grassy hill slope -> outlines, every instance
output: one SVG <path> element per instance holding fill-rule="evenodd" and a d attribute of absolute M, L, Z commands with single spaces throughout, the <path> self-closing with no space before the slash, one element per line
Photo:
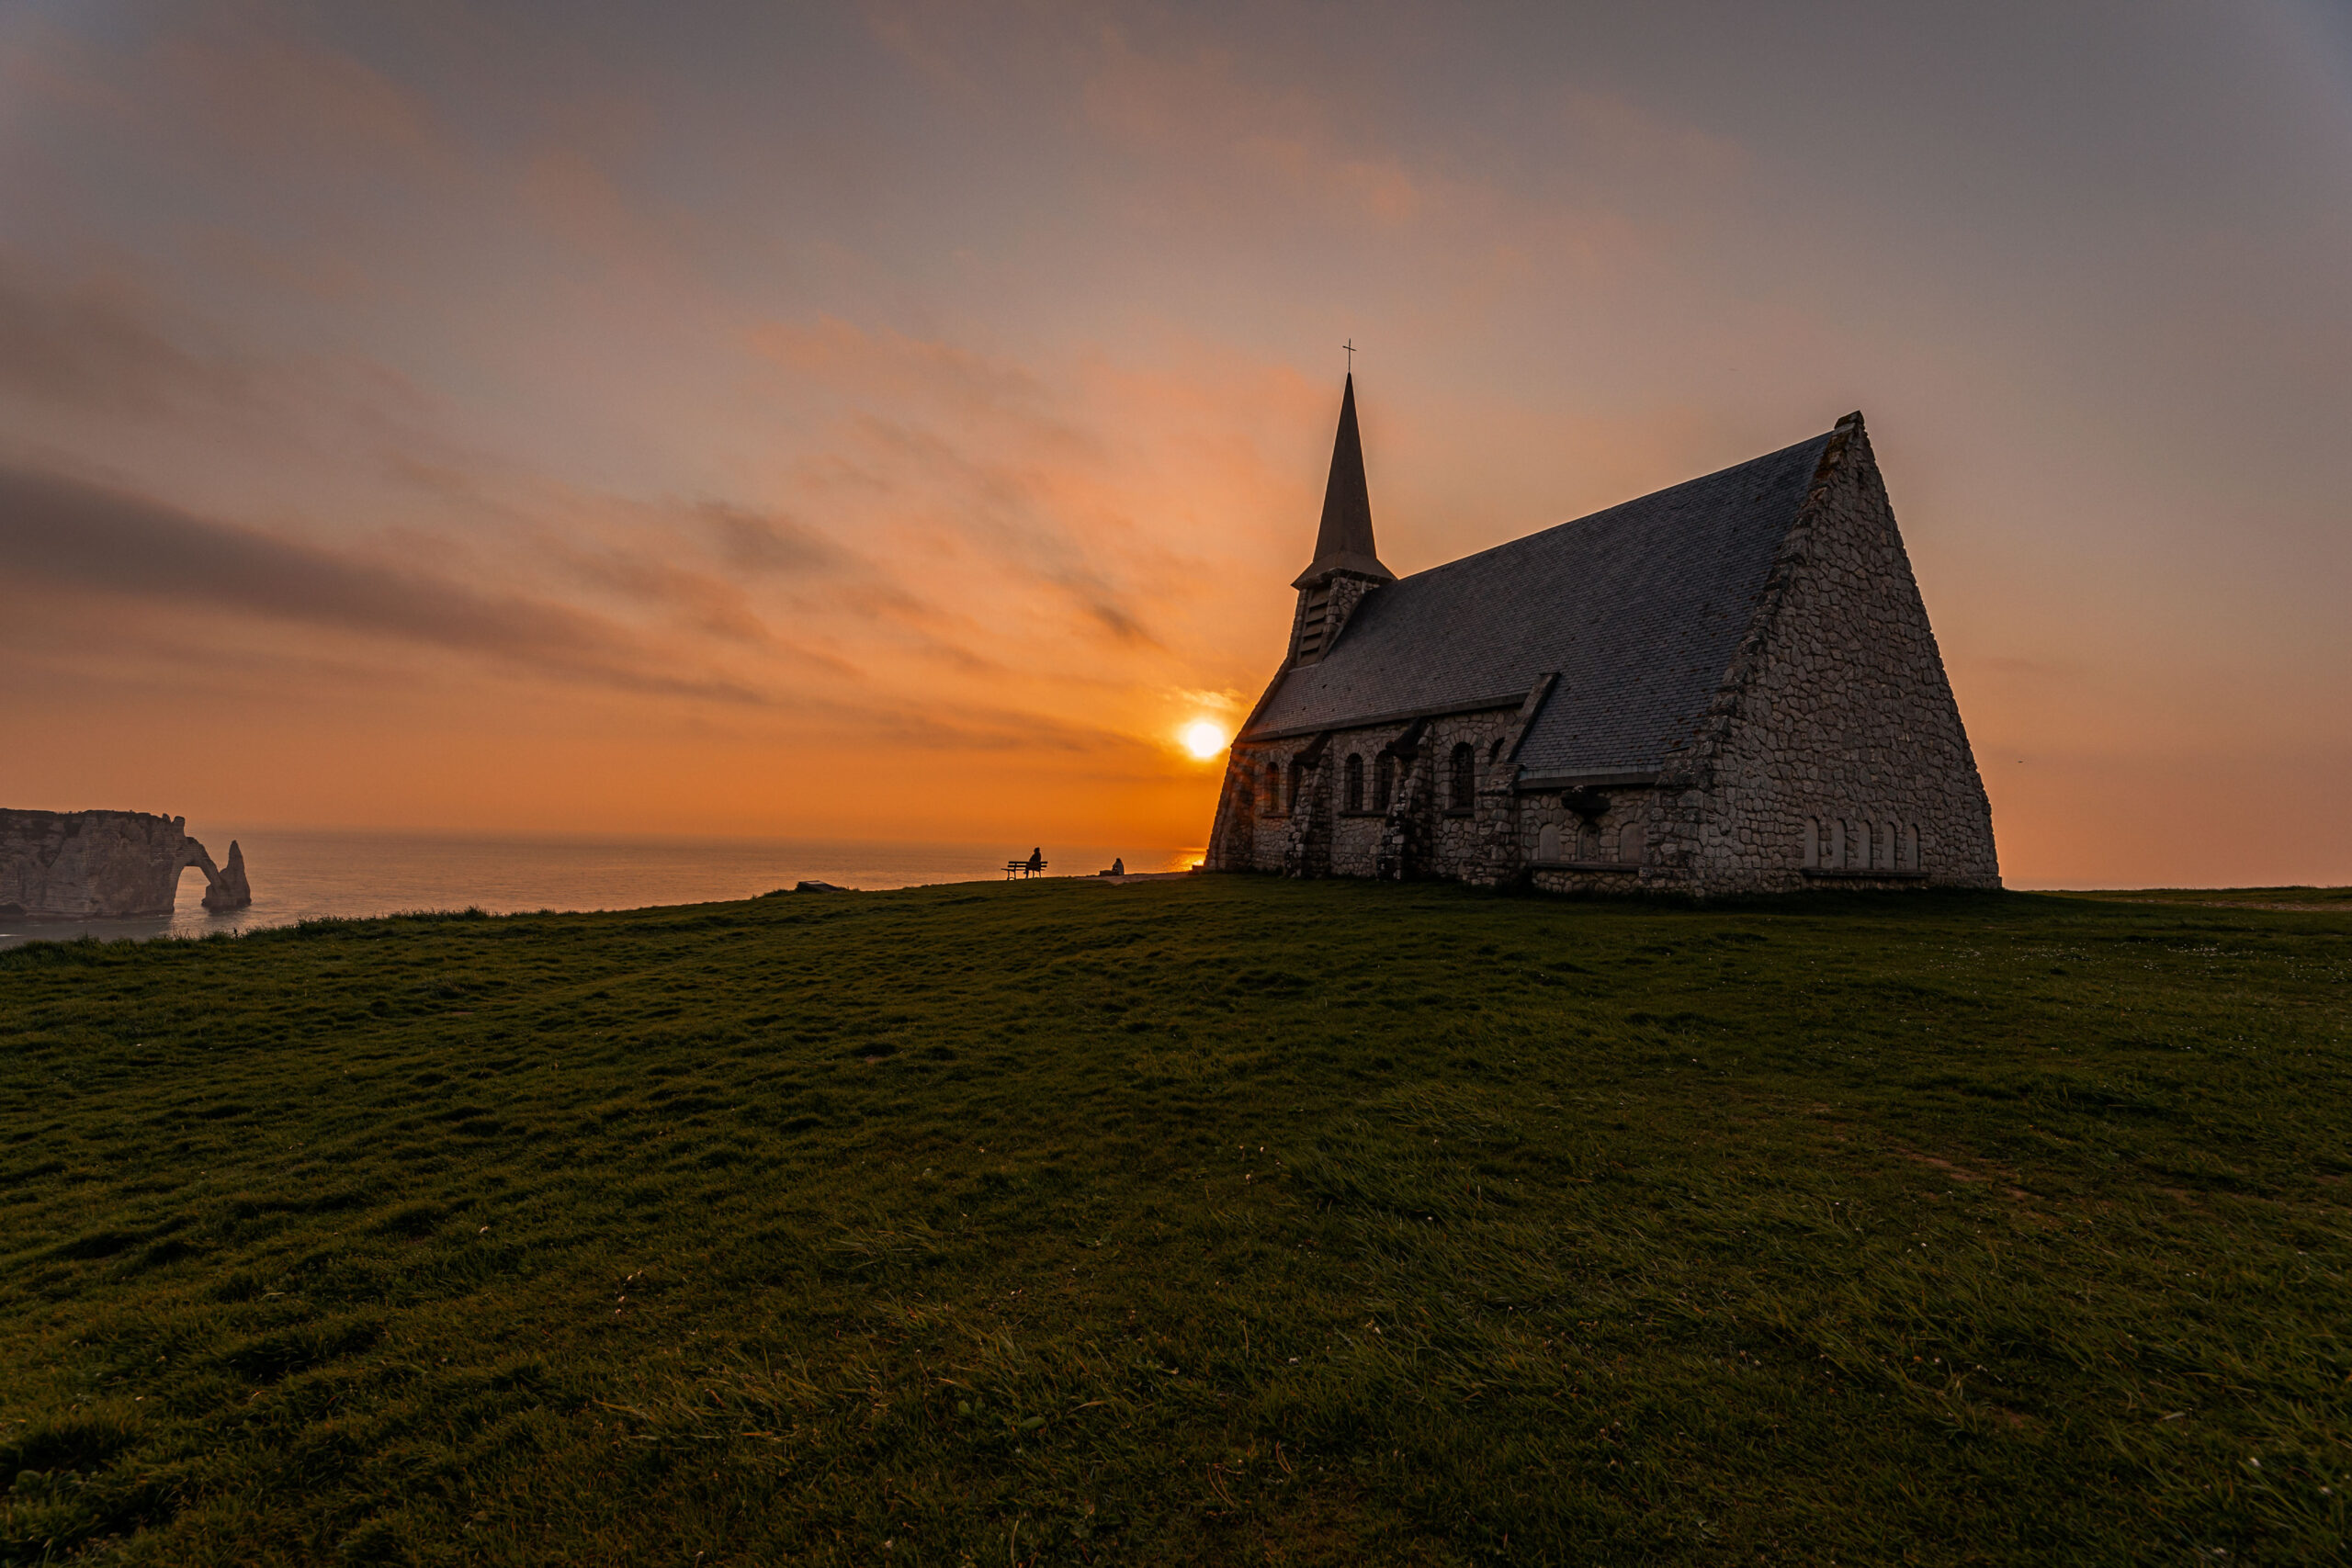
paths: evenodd
<path fill-rule="evenodd" d="M 2331 1561 L 2346 1544 L 2352 1089 L 2352 920 L 2340 904 L 2306 913 L 2012 896 L 1819 899 L 1702 911 L 1494 897 L 1456 888 L 1211 878 L 1123 886 L 1052 883 L 767 900 L 624 914 L 340 922 L 195 944 L 32 946 L 0 959 L 0 1561 L 641 1562 L 1970 1562 Z"/>

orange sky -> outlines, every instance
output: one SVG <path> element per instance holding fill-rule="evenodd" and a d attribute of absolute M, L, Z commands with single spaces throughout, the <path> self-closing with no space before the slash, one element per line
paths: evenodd
<path fill-rule="evenodd" d="M 1197 845 L 1216 775 L 1174 743 L 1180 725 L 1246 710 L 1278 658 L 1316 521 L 1346 339 L 1352 337 L 1381 552 L 1407 572 L 1790 443 L 1864 409 L 1987 782 L 2013 886 L 2352 881 L 2352 643 L 2342 604 L 2352 572 L 2352 26 L 2325 4 L 1487 7 L 678 6 L 624 19 L 559 6 L 56 4 L 0 10 L 0 805 L 170 810 L 220 838 L 260 825 Z"/>

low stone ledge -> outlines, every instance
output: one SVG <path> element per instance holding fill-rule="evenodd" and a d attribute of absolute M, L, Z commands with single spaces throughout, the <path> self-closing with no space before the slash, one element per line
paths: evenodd
<path fill-rule="evenodd" d="M 1623 874 L 1638 874 L 1644 863 L 1622 861 L 1593 861 L 1573 860 L 1546 861 L 1540 860 L 1528 863 L 1530 870 L 1584 873 Z"/>
<path fill-rule="evenodd" d="M 1928 880 L 1929 873 L 1917 870 L 1904 870 L 1804 867 L 1801 873 L 1804 878 L 1813 880 L 1836 881 L 1923 883 Z"/>
<path fill-rule="evenodd" d="M 1513 793 L 1521 795 L 1549 794 L 1585 788 L 1646 788 L 1656 786 L 1659 781 L 1657 770 L 1623 770 L 1522 776 L 1510 786 Z"/>

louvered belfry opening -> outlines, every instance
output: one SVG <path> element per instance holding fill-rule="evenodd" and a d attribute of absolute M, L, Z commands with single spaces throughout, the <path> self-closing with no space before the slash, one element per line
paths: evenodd
<path fill-rule="evenodd" d="M 1292 584 L 1301 592 L 1298 640 L 1293 655 L 1295 664 L 1312 664 L 1320 659 L 1337 640 L 1352 608 L 1371 588 L 1396 581 L 1394 576 L 1378 558 L 1374 539 L 1363 450 L 1351 376 L 1345 383 L 1313 563 Z"/>
<path fill-rule="evenodd" d="M 1329 624 L 1329 614 L 1331 591 L 1328 584 L 1306 591 L 1306 594 L 1297 659 L 1302 662 L 1310 661 L 1322 652 Z"/>
<path fill-rule="evenodd" d="M 1989 802 L 1860 414 L 1798 443 L 1397 580 L 1374 554 L 1364 458 L 1351 382 L 1344 392 L 1313 563 L 1297 576 L 1280 666 L 1234 739 L 1232 767 L 1267 776 L 1255 821 L 1230 777 L 1211 830 L 1207 869 L 1405 879 L 1424 876 L 1557 891 L 1790 892 L 1818 886 L 1999 887 Z"/>

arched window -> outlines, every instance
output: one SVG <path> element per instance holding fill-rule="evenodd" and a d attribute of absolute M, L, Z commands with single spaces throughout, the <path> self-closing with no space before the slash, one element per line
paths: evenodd
<path fill-rule="evenodd" d="M 1283 808 L 1282 776 L 1279 763 L 1270 761 L 1265 767 L 1265 810 L 1267 815 L 1280 815 Z"/>
<path fill-rule="evenodd" d="M 1306 768 L 1303 762 L 1294 760 L 1290 766 L 1288 795 L 1290 810 L 1295 815 L 1301 808 Z"/>
<path fill-rule="evenodd" d="M 1627 822 L 1621 829 L 1618 836 L 1618 860 L 1623 863 L 1639 863 L 1643 859 L 1644 836 L 1638 825 Z"/>
<path fill-rule="evenodd" d="M 1449 809 L 1467 812 L 1472 809 L 1475 800 L 1476 759 L 1473 747 L 1465 742 L 1457 744 L 1451 752 Z"/>
<path fill-rule="evenodd" d="M 1803 838 L 1802 866 L 1817 869 L 1821 863 L 1821 831 L 1817 819 L 1806 818 L 1803 826 Z"/>
<path fill-rule="evenodd" d="M 1597 828 L 1588 821 L 1578 827 L 1576 839 L 1576 859 L 1582 861 L 1592 861 L 1600 858 L 1600 836 Z"/>
<path fill-rule="evenodd" d="M 1918 828 L 1916 824 L 1908 824 L 1902 829 L 1900 859 L 1900 869 L 1917 872 L 1920 869 Z"/>
<path fill-rule="evenodd" d="M 1545 823 L 1539 831 L 1538 859 L 1546 862 L 1555 862 L 1561 859 L 1562 839 L 1561 829 L 1557 823 Z"/>
<path fill-rule="evenodd" d="M 1364 803 L 1364 773 L 1363 760 L 1360 754 L 1351 754 L 1346 760 L 1344 783 L 1346 809 L 1351 812 L 1362 812 Z"/>
<path fill-rule="evenodd" d="M 1383 755 L 1375 760 L 1374 809 L 1385 813 L 1390 808 L 1394 795 L 1394 783 L 1397 761 L 1393 755 Z"/>

